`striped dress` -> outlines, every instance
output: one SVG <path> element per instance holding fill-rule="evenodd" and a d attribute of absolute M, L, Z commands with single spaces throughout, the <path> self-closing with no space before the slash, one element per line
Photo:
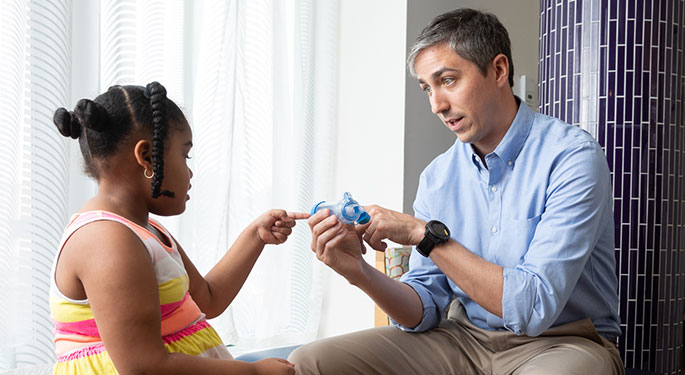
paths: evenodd
<path fill-rule="evenodd" d="M 53 266 L 50 295 L 50 305 L 51 317 L 55 326 L 54 336 L 57 358 L 54 374 L 116 374 L 117 372 L 101 340 L 92 311 L 87 300 L 73 300 L 63 295 L 55 284 L 55 269 L 59 255 L 65 243 L 76 230 L 89 223 L 101 220 L 108 220 L 122 223 L 132 230 L 140 239 L 146 248 L 152 260 L 158 284 L 161 316 L 161 333 L 165 347 L 168 352 L 180 352 L 196 356 L 231 359 L 232 357 L 213 328 L 206 322 L 205 317 L 189 294 L 189 280 L 176 244 L 166 230 L 157 222 L 150 220 L 150 224 L 162 233 L 173 246 L 168 247 L 147 229 L 112 213 L 104 211 L 92 211 L 75 215 L 68 225 L 63 236 Z"/>

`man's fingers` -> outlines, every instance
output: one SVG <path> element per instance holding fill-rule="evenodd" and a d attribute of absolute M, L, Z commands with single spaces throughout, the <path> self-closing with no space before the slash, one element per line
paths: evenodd
<path fill-rule="evenodd" d="M 367 242 L 374 250 L 379 251 L 383 251 L 386 249 L 387 245 L 387 244 L 381 241 L 375 242 L 371 242 L 367 241 Z"/>
<path fill-rule="evenodd" d="M 339 234 L 342 227 L 342 223 L 336 223 L 335 225 L 319 235 L 316 242 L 316 248 L 317 258 L 323 259 L 325 250 L 327 246 L 335 246 L 336 243 L 335 238 Z"/>
<path fill-rule="evenodd" d="M 347 229 L 346 229 L 344 224 L 340 223 L 335 228 L 330 231 L 332 235 L 325 243 L 324 251 L 326 247 L 333 248 L 337 248 L 339 244 L 345 240 L 346 233 Z"/>
<path fill-rule="evenodd" d="M 373 222 L 373 219 L 368 222 L 364 224 L 359 224 L 355 226 L 355 230 L 359 231 L 363 231 L 361 232 L 368 230 L 372 225 L 374 221 Z"/>
<path fill-rule="evenodd" d="M 329 216 L 329 211 L 328 209 L 324 209 L 317 212 L 309 217 L 308 223 L 312 228 L 327 217 Z"/>
<path fill-rule="evenodd" d="M 380 232 L 382 231 L 376 231 L 372 232 L 368 229 L 364 232 L 363 239 L 366 242 L 375 250 L 379 251 L 383 251 L 387 246 L 383 241 L 385 239 L 385 235 Z"/>
<path fill-rule="evenodd" d="M 312 233 L 317 236 L 326 231 L 330 228 L 338 224 L 337 217 L 333 216 L 326 217 L 322 220 L 317 223 L 312 229 Z"/>
<path fill-rule="evenodd" d="M 317 248 L 323 249 L 328 242 L 337 235 L 342 227 L 342 223 L 336 223 L 331 226 L 327 226 L 327 229 L 318 235 L 317 244 Z"/>

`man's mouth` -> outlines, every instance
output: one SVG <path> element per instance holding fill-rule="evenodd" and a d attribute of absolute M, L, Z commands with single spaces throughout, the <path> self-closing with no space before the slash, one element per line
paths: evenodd
<path fill-rule="evenodd" d="M 459 130 L 463 122 L 464 117 L 456 117 L 452 118 L 446 119 L 446 123 L 450 130 L 455 131 Z"/>

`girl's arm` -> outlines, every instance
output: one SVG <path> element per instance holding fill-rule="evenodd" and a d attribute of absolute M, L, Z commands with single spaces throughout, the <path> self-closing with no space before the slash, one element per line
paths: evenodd
<path fill-rule="evenodd" d="M 157 281 L 149 254 L 137 236 L 122 224 L 102 221 L 90 224 L 82 228 L 71 237 L 60 258 L 60 264 L 72 271 L 82 284 L 88 298 L 103 342 L 118 372 L 124 374 L 194 374 L 201 373 L 224 374 L 294 373 L 294 368 L 285 361 L 273 359 L 258 363 L 202 358 L 179 353 L 166 353 L 160 333 L 161 322 Z"/>
<path fill-rule="evenodd" d="M 292 228 L 295 224 L 295 220 L 309 218 L 309 213 L 288 213 L 282 210 L 270 210 L 260 216 L 247 227 L 238 237 L 229 250 L 209 273 L 203 278 L 180 246 L 178 247 L 190 280 L 190 294 L 196 303 L 209 319 L 221 314 L 233 300 L 241 288 L 266 244 L 282 244 L 292 232 Z"/>

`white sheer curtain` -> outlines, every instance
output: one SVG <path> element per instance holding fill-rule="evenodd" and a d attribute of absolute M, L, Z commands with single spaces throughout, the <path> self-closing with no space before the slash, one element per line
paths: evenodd
<path fill-rule="evenodd" d="M 191 253 L 201 271 L 208 270 L 225 251 L 247 224 L 267 209 L 276 207 L 307 212 L 316 199 L 330 193 L 336 114 L 337 3 L 333 2 L 298 1 L 290 2 L 276 0 L 238 2 L 206 1 L 199 15 L 200 24 L 196 87 L 193 104 L 194 142 L 196 146 L 190 212 L 181 219 L 182 235 L 192 246 Z M 310 233 L 303 221 L 285 245 L 266 249 L 229 312 L 216 320 L 216 326 L 227 341 L 251 348 L 301 342 L 314 338 L 319 322 L 320 300 L 319 263 L 315 262 L 309 249 Z"/>
<path fill-rule="evenodd" d="M 28 364 L 46 362 L 52 359 L 51 326 L 47 305 L 51 259 L 67 218 L 68 184 L 68 143 L 50 126 L 53 110 L 69 101 L 71 56 L 70 35 L 71 16 L 69 1 L 25 2 L 1 0 L 0 5 L 0 95 L 0 144 L 3 156 L 0 160 L 0 238 L 2 249 L 0 259 L 0 370 Z"/>
<path fill-rule="evenodd" d="M 0 117 L 0 146 L 4 152 L 0 162 L 0 300 L 0 370 L 54 361 L 47 297 L 51 262 L 63 228 L 72 210 L 92 194 L 92 186 L 84 186 L 83 178 L 74 178 L 81 168 L 74 144 L 57 134 L 50 117 L 58 106 L 72 107 L 78 98 L 92 95 L 114 84 L 144 84 L 155 79 L 166 85 L 170 97 L 183 107 L 194 130 L 193 186 L 187 212 L 177 218 L 162 218 L 202 272 L 208 271 L 250 221 L 269 208 L 307 211 L 315 201 L 331 196 L 335 150 L 337 87 L 338 1 L 284 0 L 102 0 L 95 6 L 88 0 L 0 0 Z M 212 321 L 226 343 L 255 348 L 302 342 L 315 338 L 321 311 L 321 267 L 309 250 L 310 232 L 303 221 L 285 245 L 266 248 L 238 297 L 223 316 Z M 100 23 L 84 48 L 82 35 L 72 35 L 83 20 L 71 18 L 74 14 Z M 81 69 L 85 52 L 95 57 L 97 68 Z"/>

